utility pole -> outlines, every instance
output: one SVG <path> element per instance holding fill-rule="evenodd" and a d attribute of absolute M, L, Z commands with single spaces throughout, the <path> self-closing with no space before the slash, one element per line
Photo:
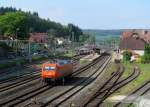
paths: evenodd
<path fill-rule="evenodd" d="M 56 39 L 54 39 L 54 56 L 56 60 Z"/>
<path fill-rule="evenodd" d="M 19 28 L 16 28 L 16 35 L 15 33 L 16 37 L 16 56 L 17 58 L 18 46 L 18 34 Z"/>
<path fill-rule="evenodd" d="M 19 29 L 20 28 L 17 28 L 15 33 L 17 34 L 15 34 L 16 38 L 16 56 L 17 58 L 18 46 L 18 34 L 17 36 Z M 19 72 L 21 64 L 20 66 L 20 62 L 17 61 L 16 63 L 17 71 L 17 78 L 21 77 L 20 76 Z"/>
<path fill-rule="evenodd" d="M 72 56 L 73 58 L 74 46 L 74 32 L 72 32 Z"/>
<path fill-rule="evenodd" d="M 29 53 L 28 57 L 29 55 L 29 63 L 33 62 L 32 61 L 31 54 L 31 43 L 29 39 L 29 51 L 28 49 Z"/>

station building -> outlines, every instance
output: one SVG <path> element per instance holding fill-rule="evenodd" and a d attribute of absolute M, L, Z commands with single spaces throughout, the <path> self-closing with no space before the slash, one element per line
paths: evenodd
<path fill-rule="evenodd" d="M 121 36 L 119 48 L 121 53 L 122 53 L 126 50 L 132 52 L 132 56 L 133 54 L 132 58 L 133 60 L 139 57 L 140 56 L 144 55 L 144 50 L 145 44 L 150 44 L 150 30 L 138 29 L 131 30 L 130 28 L 130 30 L 126 30 L 122 32 L 122 36 Z"/>

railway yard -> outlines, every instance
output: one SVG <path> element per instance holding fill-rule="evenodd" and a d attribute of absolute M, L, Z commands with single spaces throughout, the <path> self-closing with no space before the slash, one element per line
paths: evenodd
<path fill-rule="evenodd" d="M 129 84 L 137 78 L 139 77 L 142 71 L 137 65 L 134 65 L 130 73 L 126 76 L 122 76 L 126 73 L 126 68 L 123 63 L 117 62 L 112 62 L 113 56 L 109 53 L 104 53 L 102 54 L 94 56 L 90 55 L 90 59 L 88 63 L 80 63 L 80 59 L 87 59 L 89 55 L 76 55 L 72 58 L 73 72 L 71 72 L 71 76 L 66 77 L 65 80 L 66 81 L 58 80 L 55 82 L 43 82 L 41 75 L 41 68 L 42 64 L 51 60 L 46 60 L 22 66 L 18 67 L 8 68 L 4 70 L 1 70 L 0 75 L 0 107 L 59 107 L 116 107 L 124 107 L 128 106 L 128 107 L 132 106 L 134 107 L 133 102 L 136 102 L 139 96 L 146 95 L 150 92 L 150 81 L 148 80 L 141 85 L 130 91 L 127 96 L 123 99 L 118 101 L 111 102 L 109 105 L 106 100 L 115 93 L 115 92 Z"/>
<path fill-rule="evenodd" d="M 148 11 L 150 8 L 148 0 L 98 0 L 0 0 L 0 107 L 150 107 L 150 28 Z"/>

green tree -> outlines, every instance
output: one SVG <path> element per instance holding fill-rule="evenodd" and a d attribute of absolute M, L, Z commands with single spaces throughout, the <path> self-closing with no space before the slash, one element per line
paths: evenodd
<path fill-rule="evenodd" d="M 145 55 L 141 57 L 142 61 L 140 62 L 146 63 L 150 63 L 150 44 L 145 44 L 144 54 Z"/>
<path fill-rule="evenodd" d="M 90 36 L 90 42 L 95 44 L 96 40 L 95 41 L 95 36 Z"/>
<path fill-rule="evenodd" d="M 2 35 L 15 37 L 17 32 L 17 34 L 19 39 L 24 39 L 28 38 L 29 33 L 34 32 L 46 32 L 50 30 L 51 34 L 53 34 L 58 37 L 68 38 L 69 35 L 72 35 L 72 31 L 74 34 L 74 40 L 78 42 L 81 35 L 83 34 L 81 29 L 79 27 L 72 24 L 68 24 L 68 26 L 65 26 L 50 20 L 51 19 L 44 19 L 40 18 L 37 12 L 30 13 L 32 12 L 28 11 L 30 12 L 23 12 L 21 9 L 19 10 L 9 7 L 11 8 L 5 7 L 7 8 L 1 7 L 0 10 L 0 27 L 1 31 L 0 32 Z M 16 32 L 16 28 L 17 30 L 19 27 L 19 31 Z"/>
<path fill-rule="evenodd" d="M 70 39 L 75 41 L 78 42 L 79 42 L 80 37 L 83 33 L 81 29 L 79 27 L 72 24 L 68 24 L 69 34 L 70 36 L 71 34 Z"/>
<path fill-rule="evenodd" d="M 89 40 L 90 39 L 90 35 L 88 34 L 84 34 L 80 36 L 80 42 L 85 42 Z"/>
<path fill-rule="evenodd" d="M 132 53 L 129 51 L 124 51 L 123 54 L 123 61 L 130 61 L 131 59 Z"/>
<path fill-rule="evenodd" d="M 6 36 L 10 36 L 15 37 L 17 32 L 15 31 L 19 28 L 18 34 L 18 38 L 26 38 L 28 30 L 27 32 L 27 22 L 28 18 L 27 18 L 26 14 L 22 13 L 23 12 L 18 12 L 14 13 L 11 12 L 7 13 L 4 15 L 0 16 L 0 24 L 2 32 L 3 35 Z"/>
<path fill-rule="evenodd" d="M 54 29 L 49 29 L 47 32 L 49 36 L 56 36 L 57 35 L 57 31 Z"/>

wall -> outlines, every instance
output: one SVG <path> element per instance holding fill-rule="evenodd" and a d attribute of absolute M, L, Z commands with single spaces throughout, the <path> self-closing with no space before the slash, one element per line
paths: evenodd
<path fill-rule="evenodd" d="M 144 50 L 131 50 L 134 52 L 140 55 L 140 56 L 144 55 Z M 123 53 L 123 52 L 126 50 L 122 50 L 120 51 L 122 55 Z"/>
<path fill-rule="evenodd" d="M 141 56 L 144 55 L 144 50 L 133 50 L 133 51 Z"/>

